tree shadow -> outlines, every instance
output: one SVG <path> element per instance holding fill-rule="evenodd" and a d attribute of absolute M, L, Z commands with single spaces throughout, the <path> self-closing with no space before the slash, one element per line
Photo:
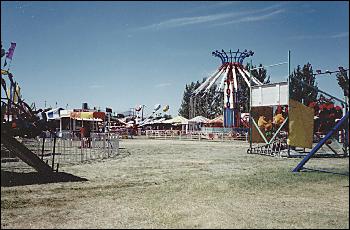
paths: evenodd
<path fill-rule="evenodd" d="M 76 176 L 66 173 L 62 172 L 58 172 L 54 173 L 51 175 L 46 175 L 35 172 L 24 173 L 5 171 L 6 170 L 1 170 L 1 187 L 5 187 L 20 186 L 24 185 L 41 184 L 53 183 L 66 182 L 73 182 L 88 181 L 87 179 Z"/>

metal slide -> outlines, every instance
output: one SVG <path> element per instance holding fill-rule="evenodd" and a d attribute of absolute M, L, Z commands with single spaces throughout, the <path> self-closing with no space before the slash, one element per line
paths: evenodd
<path fill-rule="evenodd" d="M 3 132 L 1 132 L 1 143 L 12 153 L 26 163 L 32 167 L 40 173 L 46 174 L 49 175 L 53 173 L 53 172 L 52 168 L 43 161 L 35 154 L 31 151 L 28 148 L 13 137 Z"/>

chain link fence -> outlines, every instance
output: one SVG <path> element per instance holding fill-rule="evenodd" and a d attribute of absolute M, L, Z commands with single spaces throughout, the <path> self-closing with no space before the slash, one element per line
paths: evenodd
<path fill-rule="evenodd" d="M 56 171 L 58 171 L 59 167 L 61 166 L 77 164 L 84 162 L 90 162 L 92 161 L 116 157 L 119 153 L 119 137 L 117 134 L 91 133 L 91 138 L 80 138 L 67 134 L 61 137 L 56 137 L 50 134 L 43 135 L 42 137 L 34 139 L 19 138 L 18 140 Z M 14 170 L 19 169 L 31 169 L 31 168 L 1 145 L 1 168 L 4 169 Z"/>

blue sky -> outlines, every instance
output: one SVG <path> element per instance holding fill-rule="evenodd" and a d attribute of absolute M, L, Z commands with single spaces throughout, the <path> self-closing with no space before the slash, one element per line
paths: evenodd
<path fill-rule="evenodd" d="M 139 104 L 145 104 L 149 113 L 155 104 L 170 105 L 169 114 L 176 115 L 180 106 L 185 84 L 207 77 L 217 69 L 221 61 L 210 54 L 217 49 L 249 49 L 255 52 L 252 58 L 248 58 L 245 62 L 252 60 L 253 64 L 262 64 L 267 65 L 287 61 L 288 50 L 291 50 L 291 68 L 311 62 L 314 70 L 337 70 L 338 66 L 349 67 L 349 3 L 345 1 L 333 2 L 279 2 L 275 1 L 267 2 L 219 2 L 215 1 L 209 2 L 175 2 L 90 2 L 11 2 L 1 1 L 1 38 L 3 46 L 7 49 L 12 41 L 17 43 L 11 68 L 16 80 L 22 86 L 22 95 L 28 103 L 35 102 L 38 107 L 43 107 L 46 99 L 47 105 L 55 106 L 56 101 L 59 107 L 80 108 L 83 102 L 87 102 L 90 107 L 111 107 L 116 111 L 124 111 Z M 318 79 L 320 88 L 341 98 L 341 93 L 334 76 L 323 76 Z M 267 69 L 273 82 L 285 80 L 287 75 L 287 65 Z"/>

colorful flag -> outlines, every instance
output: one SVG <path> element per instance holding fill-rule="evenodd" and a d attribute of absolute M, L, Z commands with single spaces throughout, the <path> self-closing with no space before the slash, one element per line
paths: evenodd
<path fill-rule="evenodd" d="M 20 93 L 21 88 L 20 87 L 17 82 L 16 84 L 14 96 L 14 103 L 17 104 L 21 96 Z"/>
<path fill-rule="evenodd" d="M 11 61 L 12 59 L 16 45 L 16 43 L 12 43 L 11 41 L 11 45 L 7 53 L 6 58 L 10 59 Z"/>

